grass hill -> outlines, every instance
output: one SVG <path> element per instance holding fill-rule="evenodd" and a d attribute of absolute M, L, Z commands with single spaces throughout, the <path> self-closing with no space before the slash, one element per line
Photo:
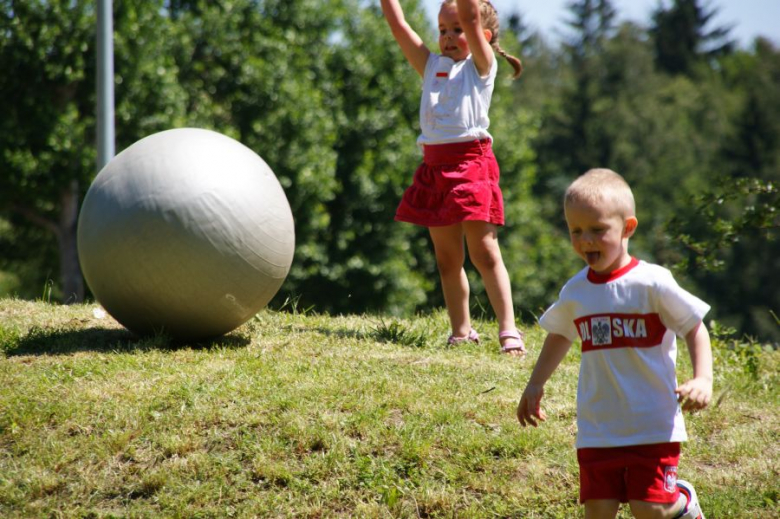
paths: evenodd
<path fill-rule="evenodd" d="M 203 344 L 175 344 L 164 337 L 134 338 L 96 305 L 59 306 L 4 298 L 0 302 L 0 517 L 478 517 L 568 518 L 583 516 L 577 503 L 578 473 L 574 448 L 575 400 L 579 355 L 576 344 L 547 387 L 547 422 L 537 429 L 520 429 L 514 409 L 538 354 L 544 334 L 537 326 L 526 331 L 531 354 L 523 361 L 499 355 L 494 321 L 476 320 L 484 340 L 478 345 L 446 347 L 447 321 L 443 313 L 403 319 L 369 316 L 327 316 L 290 308 L 285 312 L 264 311 L 223 339 Z M 679 476 L 695 483 L 708 518 L 780 517 L 780 444 L 779 351 L 731 338 L 714 326 L 715 400 L 709 409 L 686 417 L 691 440 L 684 445 Z M 682 345 L 678 378 L 689 376 L 690 364 Z"/>

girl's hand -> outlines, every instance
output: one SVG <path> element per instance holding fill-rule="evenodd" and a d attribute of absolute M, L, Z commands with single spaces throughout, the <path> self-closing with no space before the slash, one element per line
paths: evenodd
<path fill-rule="evenodd" d="M 678 399 L 684 411 L 693 411 L 705 408 L 710 403 L 712 396 L 712 381 L 705 377 L 699 377 L 690 380 L 678 387 L 674 392 L 678 395 Z"/>
<path fill-rule="evenodd" d="M 520 425 L 524 427 L 528 425 L 537 426 L 537 419 L 540 421 L 546 421 L 546 413 L 541 409 L 540 404 L 544 391 L 543 385 L 529 384 L 525 389 L 518 405 L 517 411 L 517 415 Z"/>

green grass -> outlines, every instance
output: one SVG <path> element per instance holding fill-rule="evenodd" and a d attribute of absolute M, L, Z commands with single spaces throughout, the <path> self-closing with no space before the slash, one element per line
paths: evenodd
<path fill-rule="evenodd" d="M 96 318 L 94 305 L 59 306 L 3 298 L 0 302 L 0 517 L 492 517 L 563 518 L 583 516 L 577 503 L 578 473 L 573 443 L 575 432 L 575 395 L 579 355 L 574 347 L 547 387 L 548 421 L 539 429 L 522 430 L 515 421 L 515 406 L 537 356 L 544 333 L 538 327 L 526 330 L 531 353 L 525 361 L 499 355 L 494 322 L 476 321 L 484 342 L 446 347 L 447 317 L 441 313 L 407 319 L 367 316 L 332 317 L 305 312 L 262 312 L 227 337 L 204 344 L 173 344 L 164 337 L 136 339 L 109 317 Z M 684 447 L 680 476 L 695 483 L 708 517 L 778 517 L 779 438 L 778 352 L 722 338 L 715 340 L 717 404 L 687 419 L 691 440 Z M 690 371 L 687 355 L 681 354 L 680 379 Z"/>

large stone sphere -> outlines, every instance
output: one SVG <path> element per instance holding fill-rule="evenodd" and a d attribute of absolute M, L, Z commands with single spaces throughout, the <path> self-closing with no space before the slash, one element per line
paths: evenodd
<path fill-rule="evenodd" d="M 140 140 L 113 158 L 99 173 L 85 196 L 78 223 L 78 253 L 84 277 L 96 299 L 122 325 L 139 335 L 162 333 L 183 341 L 217 337 L 235 329 L 261 310 L 278 291 L 290 270 L 295 244 L 293 217 L 285 193 L 273 172 L 260 156 L 234 139 L 209 130 L 186 128 L 163 131 Z"/>

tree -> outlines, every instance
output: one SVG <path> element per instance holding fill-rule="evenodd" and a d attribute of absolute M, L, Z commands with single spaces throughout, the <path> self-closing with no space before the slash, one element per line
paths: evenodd
<path fill-rule="evenodd" d="M 780 186 L 780 88 L 780 52 L 765 40 L 757 40 L 754 53 L 740 52 L 722 62 L 724 73 L 732 89 L 741 93 L 741 101 L 729 133 L 721 140 L 717 157 L 721 168 L 713 173 L 709 186 L 701 192 L 691 210 L 682 212 L 670 222 L 669 233 L 676 237 L 679 267 L 698 283 L 716 306 L 719 317 L 742 333 L 750 333 L 763 340 L 780 344 L 780 329 L 776 315 L 780 307 L 780 292 L 769 288 L 776 284 L 776 273 L 780 267 Z"/>
<path fill-rule="evenodd" d="M 615 11 L 609 0 L 578 0 L 567 5 L 574 17 L 567 23 L 574 29 L 573 34 L 563 46 L 566 61 L 562 64 L 571 70 L 561 91 L 561 101 L 544 114 L 537 147 L 546 185 L 541 188 L 543 192 L 550 191 L 557 197 L 571 178 L 597 165 L 607 167 L 609 163 L 611 144 L 602 130 L 601 121 L 608 104 L 600 102 L 608 88 L 614 87 L 606 84 L 603 50 L 614 30 Z"/>
<path fill-rule="evenodd" d="M 420 80 L 400 53 L 378 8 L 374 6 L 364 9 L 351 9 L 340 25 L 339 37 L 326 57 L 331 98 L 330 115 L 336 126 L 333 147 L 336 158 L 334 172 L 336 184 L 334 196 L 325 203 L 328 225 L 319 236 L 316 244 L 326 261 L 318 264 L 310 259 L 304 259 L 309 274 L 302 285 L 306 287 L 304 299 L 332 312 L 383 311 L 396 314 L 412 312 L 424 305 L 433 284 L 426 274 L 433 267 L 430 257 L 422 251 L 427 249 L 427 235 L 419 228 L 395 222 L 393 217 L 402 193 L 420 159 L 416 143 Z M 419 6 L 405 9 L 408 18 L 423 34 L 428 22 Z"/>
<path fill-rule="evenodd" d="M 671 78 L 654 70 L 652 50 L 643 34 L 636 27 L 625 25 L 607 47 L 605 69 L 615 90 L 603 101 L 609 105 L 602 115 L 602 125 L 611 145 L 610 165 L 628 179 L 634 191 L 640 225 L 631 246 L 644 257 L 671 266 L 666 252 L 669 244 L 664 232 L 666 222 L 688 205 L 690 198 L 711 184 L 713 172 L 719 169 L 718 148 L 730 123 L 734 98 L 715 75 L 700 83 L 683 76 Z"/>
<path fill-rule="evenodd" d="M 401 136 L 411 131 L 408 102 L 416 97 L 414 88 L 403 89 L 411 77 L 386 49 L 392 45 L 381 17 L 350 1 L 319 2 L 279 0 L 253 1 L 241 0 L 228 2 L 182 1 L 171 7 L 171 14 L 181 31 L 176 57 L 180 80 L 188 94 L 190 123 L 234 136 L 262 156 L 276 174 L 286 191 L 296 222 L 296 255 L 286 282 L 272 304 L 281 304 L 286 299 L 296 299 L 299 305 L 329 312 L 368 311 L 395 305 L 409 311 L 422 301 L 416 280 L 410 284 L 408 269 L 390 267 L 406 265 L 409 254 L 399 226 L 393 225 L 392 213 L 401 168 L 416 152 L 412 135 L 400 150 Z"/>
<path fill-rule="evenodd" d="M 575 66 L 584 65 L 584 61 L 598 53 L 614 31 L 614 24 L 616 12 L 610 0 L 576 0 L 568 2 L 567 7 L 574 17 L 566 23 L 576 32 L 574 38 L 565 44 L 565 48 L 572 57 Z"/>
<path fill-rule="evenodd" d="M 95 2 L 80 1 L 16 2 L 6 0 L 0 3 L 0 68 L 4 71 L 0 78 L 0 161 L 3 189 L 0 193 L 0 216 L 8 222 L 9 228 L 0 238 L 4 251 L 5 267 L 11 266 L 28 276 L 27 282 L 34 286 L 43 286 L 52 274 L 50 265 L 59 263 L 60 274 L 56 292 L 66 302 L 80 301 L 85 294 L 76 249 L 76 227 L 79 203 L 95 172 Z M 150 120 L 146 114 L 157 112 L 160 106 L 167 106 L 170 120 L 176 116 L 167 95 L 174 95 L 177 87 L 170 70 L 166 69 L 165 32 L 155 16 L 155 5 L 137 3 L 125 5 L 114 14 L 117 33 L 126 35 L 115 44 L 117 79 L 117 118 L 120 123 L 134 120 L 134 125 L 117 133 L 117 137 L 132 141 L 141 132 L 160 126 L 161 120 Z M 145 56 L 144 62 L 138 62 L 128 54 Z M 141 26 L 156 37 L 151 39 L 139 30 Z"/>
<path fill-rule="evenodd" d="M 89 105 L 91 89 L 84 84 L 95 76 L 89 75 L 87 61 L 95 56 L 87 43 L 94 40 L 94 8 L 87 2 L 18 2 L 4 1 L 0 6 L 0 31 L 4 36 L 0 41 L 0 96 L 3 100 L 0 110 L 0 166 L 4 187 L 0 195 L 0 210 L 15 229 L 15 237 L 29 236 L 40 245 L 45 239 L 41 230 L 56 238 L 61 260 L 60 276 L 63 281 L 63 296 L 70 301 L 83 298 L 83 284 L 80 279 L 75 243 L 75 232 L 80 188 L 94 168 L 94 153 L 83 153 L 84 142 L 89 139 L 92 121 L 81 116 Z M 37 230 L 17 228 L 33 226 Z"/>
<path fill-rule="evenodd" d="M 734 41 L 729 38 L 730 28 L 725 26 L 706 29 L 718 12 L 717 8 L 710 8 L 707 3 L 699 0 L 675 0 L 668 10 L 661 5 L 652 14 L 653 24 L 650 31 L 655 46 L 656 62 L 660 70 L 673 75 L 679 74 L 692 75 L 700 63 L 726 55 L 734 50 Z"/>
<path fill-rule="evenodd" d="M 499 61 L 499 71 L 491 107 L 491 133 L 495 137 L 494 148 L 501 170 L 501 181 L 507 225 L 499 233 L 502 251 L 512 284 L 513 300 L 518 316 L 528 322 L 534 321 L 556 296 L 563 281 L 582 267 L 570 251 L 568 236 L 560 211 L 560 199 L 536 195 L 535 188 L 542 183 L 544 176 L 548 171 L 535 146 L 545 114 L 554 113 L 559 109 L 561 93 L 566 87 L 562 81 L 569 78 L 568 61 L 547 45 L 538 34 L 528 34 L 522 25 L 519 15 L 511 15 L 505 24 L 502 20 L 501 44 L 509 53 L 522 57 L 526 70 L 519 79 L 512 81 L 504 70 L 504 63 Z M 484 299 L 484 293 L 478 277 L 471 270 L 472 293 Z"/>
<path fill-rule="evenodd" d="M 357 0 L 164 0 L 114 3 L 117 145 L 120 151 L 150 133 L 181 126 L 205 127 L 238 139 L 266 159 L 284 187 L 296 221 L 296 254 L 289 277 L 272 306 L 291 299 L 321 311 L 410 313 L 442 305 L 434 256 L 426 229 L 393 222 L 394 210 L 421 157 L 416 145 L 420 80 L 400 54 L 376 6 Z M 755 49 L 717 56 L 716 66 L 695 68 L 695 74 L 670 76 L 655 67 L 656 47 L 644 29 L 628 22 L 616 27 L 610 1 L 581 0 L 570 3 L 574 33 L 561 49 L 549 48 L 538 35 L 528 35 L 518 14 L 502 25 L 502 47 L 525 60 L 526 74 L 513 83 L 501 60 L 491 110 L 491 129 L 501 170 L 507 220 L 500 239 L 520 316 L 534 316 L 553 300 L 561 282 L 582 266 L 570 251 L 560 209 L 563 188 L 577 175 L 594 166 L 611 167 L 627 177 L 637 197 L 641 231 L 632 242 L 632 253 L 665 265 L 680 264 L 681 279 L 715 306 L 714 317 L 769 338 L 777 326 L 765 316 L 778 305 L 770 274 L 777 270 L 777 193 L 780 105 L 778 52 L 769 42 L 757 42 Z M 63 280 L 74 279 L 74 210 L 95 173 L 95 124 L 94 7 L 84 1 L 0 1 L 0 100 L 0 269 L 14 271 L 24 297 L 37 297 L 62 258 Z M 426 19 L 418 2 L 408 1 L 406 15 L 426 38 Z M 66 297 L 80 292 L 65 280 L 53 292 Z M 484 297 L 480 281 L 471 268 L 474 297 Z"/>

